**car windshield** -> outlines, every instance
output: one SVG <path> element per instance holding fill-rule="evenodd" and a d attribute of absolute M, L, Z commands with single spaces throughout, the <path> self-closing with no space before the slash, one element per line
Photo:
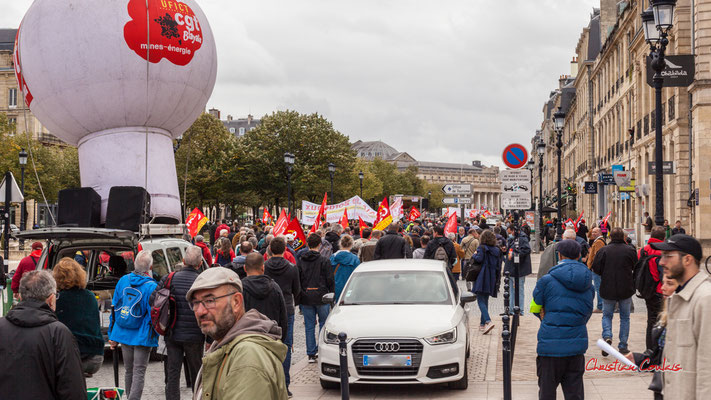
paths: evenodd
<path fill-rule="evenodd" d="M 381 304 L 451 304 L 450 287 L 443 273 L 434 271 L 375 271 L 354 274 L 344 291 L 342 305 Z"/>

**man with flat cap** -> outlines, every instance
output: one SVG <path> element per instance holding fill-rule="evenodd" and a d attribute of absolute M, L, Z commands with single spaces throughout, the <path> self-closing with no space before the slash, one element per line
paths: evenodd
<path fill-rule="evenodd" d="M 559 262 L 549 272 L 538 280 L 533 293 L 530 311 L 542 320 L 538 333 L 537 356 L 536 362 L 540 399 L 555 399 L 557 387 L 561 385 L 566 400 L 584 398 L 583 376 L 585 369 L 585 355 L 588 345 L 588 334 L 586 325 L 592 313 L 594 293 L 592 282 L 592 273 L 585 264 L 579 262 L 581 247 L 574 239 L 565 239 L 556 244 Z"/>
<path fill-rule="evenodd" d="M 282 333 L 277 323 L 260 313 L 255 309 L 245 312 L 242 282 L 236 273 L 226 268 L 210 268 L 199 275 L 186 295 L 189 304 L 194 313 L 201 331 L 214 340 L 203 359 L 201 371 L 198 375 L 193 400 L 226 399 L 287 399 L 288 395 L 282 363 L 286 356 L 287 347 L 279 341 Z"/>
<path fill-rule="evenodd" d="M 679 285 L 675 294 L 668 299 L 667 308 L 667 324 L 663 358 L 668 365 L 678 364 L 682 369 L 677 372 L 664 372 L 663 394 L 666 399 L 711 399 L 711 370 L 708 366 L 708 361 L 711 357 L 711 282 L 707 273 L 700 269 L 700 262 L 703 256 L 701 244 L 693 237 L 683 234 L 671 235 L 665 242 L 650 243 L 651 247 L 662 252 L 660 263 L 666 276 L 677 281 Z"/>

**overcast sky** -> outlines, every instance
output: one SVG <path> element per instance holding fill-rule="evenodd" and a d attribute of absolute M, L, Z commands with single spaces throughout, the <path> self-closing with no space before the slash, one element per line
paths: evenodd
<path fill-rule="evenodd" d="M 583 27 L 587 26 L 593 7 L 599 7 L 599 0 L 463 0 L 459 1 L 369 0 L 230 1 L 222 0 L 198 0 L 208 19 L 216 38 L 218 61 L 217 83 L 207 107 L 220 109 L 224 119 L 228 113 L 237 118 L 251 114 L 258 117 L 276 110 L 290 109 L 305 113 L 318 112 L 334 123 L 335 128 L 353 140 L 380 140 L 423 161 L 470 162 L 474 160 L 501 166 L 501 154 L 506 144 L 516 141 L 530 148 L 530 139 L 540 125 L 543 105 L 550 91 L 556 88 L 559 75 L 570 73 L 570 62 Z M 16 28 L 32 0 L 7 0 L 0 7 L 0 28 Z"/>

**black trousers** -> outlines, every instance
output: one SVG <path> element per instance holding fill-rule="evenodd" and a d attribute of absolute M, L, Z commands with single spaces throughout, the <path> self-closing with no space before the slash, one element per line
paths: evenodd
<path fill-rule="evenodd" d="M 187 362 L 186 381 L 194 388 L 196 377 L 201 365 L 204 346 L 204 342 L 177 342 L 166 338 L 167 355 L 166 364 L 166 386 L 165 390 L 166 400 L 176 399 L 180 399 L 180 378 L 184 357 Z"/>
<path fill-rule="evenodd" d="M 559 357 L 554 357 L 538 356 L 536 360 L 537 371 L 539 390 L 539 399 L 544 400 L 556 400 L 556 391 L 559 384 L 562 386 L 565 400 L 580 400 L 584 399 L 584 389 L 583 376 L 585 369 L 585 359 L 584 355 L 575 355 L 577 356 Z"/>
<path fill-rule="evenodd" d="M 654 345 L 652 337 L 652 330 L 656 323 L 658 319 L 659 314 L 662 310 L 663 300 L 661 296 L 655 296 L 650 299 L 645 299 L 647 311 L 646 343 L 646 349 L 652 349 Z"/>

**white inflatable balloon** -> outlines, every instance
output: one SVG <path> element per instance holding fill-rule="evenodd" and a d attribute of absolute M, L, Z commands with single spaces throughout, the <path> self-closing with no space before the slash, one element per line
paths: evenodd
<path fill-rule="evenodd" d="M 203 111 L 214 87 L 217 62 L 214 38 L 204 14 L 193 0 L 35 0 L 22 20 L 15 48 L 15 72 L 30 109 L 52 134 L 71 144 L 78 145 L 82 186 L 92 186 L 102 198 L 102 222 L 104 221 L 109 191 L 112 186 L 142 186 L 151 194 L 153 216 L 181 219 L 179 192 L 171 139 L 183 134 Z"/>

